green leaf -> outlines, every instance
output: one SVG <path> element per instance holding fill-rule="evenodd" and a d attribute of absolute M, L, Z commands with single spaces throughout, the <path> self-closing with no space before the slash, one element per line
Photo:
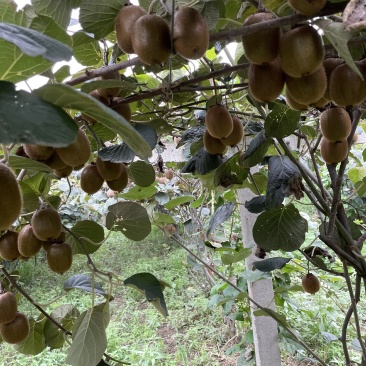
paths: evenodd
<path fill-rule="evenodd" d="M 337 51 L 338 53 L 356 74 L 360 76 L 363 81 L 363 76 L 360 71 L 357 67 L 353 59 L 348 47 L 348 42 L 352 35 L 351 33 L 345 30 L 344 22 L 334 22 L 330 20 L 323 19 L 319 19 L 314 22 L 315 26 L 316 24 L 324 33 L 324 34 Z"/>
<path fill-rule="evenodd" d="M 73 366 L 86 366 L 97 365 L 102 358 L 107 346 L 107 339 L 104 325 L 105 322 L 103 310 L 99 308 L 95 308 L 93 309 L 89 309 L 87 312 L 80 315 L 79 326 L 69 349 L 65 362 Z"/>
<path fill-rule="evenodd" d="M 349 179 L 351 180 L 353 184 L 356 184 L 358 182 L 362 182 L 366 176 L 366 167 L 354 167 L 350 169 L 349 168 L 348 175 Z"/>
<path fill-rule="evenodd" d="M 205 18 L 207 25 L 210 30 L 214 28 L 216 25 L 220 17 L 220 13 L 218 3 L 217 1 L 206 1 L 202 10 L 201 15 Z"/>
<path fill-rule="evenodd" d="M 131 124 L 127 121 L 123 117 L 94 98 L 84 93 L 78 91 L 68 86 L 60 84 L 48 84 L 36 90 L 35 93 L 49 102 L 63 108 L 75 109 L 90 116 L 114 131 L 122 137 L 122 138 L 141 159 L 145 159 L 151 156 L 151 148 Z"/>
<path fill-rule="evenodd" d="M 249 172 L 249 168 L 243 168 L 239 162 L 240 156 L 241 154 L 237 153 L 228 159 L 216 169 L 214 178 L 214 182 L 215 186 L 222 186 L 225 188 L 230 187 L 233 185 L 241 185 L 247 177 Z"/>
<path fill-rule="evenodd" d="M 268 308 L 264 308 L 264 310 L 260 309 L 257 310 L 252 313 L 256 316 L 270 316 L 272 315 L 281 325 L 287 325 L 286 317 L 283 315 L 278 313 L 273 310 Z M 270 313 L 271 315 L 269 315 Z"/>
<path fill-rule="evenodd" d="M 31 212 L 36 210 L 39 206 L 39 192 L 32 188 L 30 185 L 23 181 L 19 181 L 21 182 L 18 182 L 21 189 L 23 200 L 23 209 L 27 212 Z"/>
<path fill-rule="evenodd" d="M 168 316 L 168 312 L 165 301 L 161 282 L 153 275 L 149 273 L 139 273 L 133 275 L 125 280 L 124 285 L 132 287 L 138 290 L 143 294 L 144 294 L 148 302 L 152 303 L 157 309 L 164 317 Z"/>
<path fill-rule="evenodd" d="M 147 187 L 154 183 L 155 179 L 155 171 L 152 165 L 147 163 L 143 161 L 136 161 L 138 162 L 134 162 L 129 165 L 129 170 L 132 176 L 132 178 L 136 185 L 143 187 Z"/>
<path fill-rule="evenodd" d="M 135 241 L 140 241 L 147 237 L 151 230 L 151 223 L 148 215 L 146 209 L 139 204 L 134 202 L 120 202 L 115 204 L 108 207 L 109 212 L 108 215 L 113 214 L 115 219 L 114 228 L 119 231 L 120 231 L 128 238 Z"/>
<path fill-rule="evenodd" d="M 22 90 L 17 91 L 14 84 L 0 80 L 0 127 L 1 133 L 0 138 L 0 142 L 5 144 L 14 143 L 25 143 L 45 145 L 57 147 L 63 147 L 68 145 L 75 140 L 78 127 L 70 116 L 62 109 L 42 99 L 38 96 Z"/>
<path fill-rule="evenodd" d="M 55 22 L 59 24 L 62 28 L 66 29 L 69 25 L 71 17 L 71 13 L 73 8 L 73 0 L 65 0 L 61 1 L 57 0 L 32 0 L 32 4 L 34 7 L 37 14 L 48 16 L 54 19 Z"/>
<path fill-rule="evenodd" d="M 284 267 L 291 259 L 291 258 L 274 257 L 274 258 L 265 259 L 261 261 L 254 261 L 253 264 L 254 268 L 259 270 L 263 272 L 270 272 L 276 269 L 280 269 Z"/>
<path fill-rule="evenodd" d="M 128 200 L 132 200 L 139 201 L 147 199 L 153 196 L 154 196 L 157 191 L 157 189 L 155 183 L 147 187 L 134 186 L 125 193 L 119 195 L 120 197 L 125 199 Z"/>
<path fill-rule="evenodd" d="M 166 209 L 171 210 L 176 207 L 192 201 L 196 198 L 195 197 L 191 195 L 183 195 L 185 196 L 180 196 L 176 198 L 172 199 L 164 205 Z"/>
<path fill-rule="evenodd" d="M 241 163 L 244 168 L 249 168 L 261 163 L 268 149 L 271 144 L 271 140 L 265 136 L 265 130 L 260 130 L 250 143 L 248 149 L 241 155 L 240 160 Z"/>
<path fill-rule="evenodd" d="M 17 46 L 25 54 L 32 57 L 41 56 L 45 59 L 52 62 L 66 61 L 70 61 L 72 56 L 72 52 L 71 48 L 60 42 L 44 34 L 34 30 L 11 24 L 0 23 L 0 38 L 1 38 Z"/>
<path fill-rule="evenodd" d="M 176 222 L 173 217 L 167 214 L 156 212 L 154 212 L 153 216 L 153 220 L 155 224 L 176 224 Z"/>
<path fill-rule="evenodd" d="M 115 19 L 119 11 L 123 6 L 126 2 L 123 0 L 100 0 L 96 2 L 93 0 L 82 0 L 80 6 L 80 23 L 84 30 L 89 33 L 93 33 L 96 39 L 103 38 L 114 30 Z"/>
<path fill-rule="evenodd" d="M 302 217 L 296 207 L 292 204 L 285 206 L 281 206 L 275 209 L 261 213 L 257 218 L 253 228 L 253 237 L 257 245 L 261 248 L 267 251 L 275 250 L 292 251 L 299 249 L 305 239 L 305 235 L 308 229 L 308 225 L 307 220 Z"/>
<path fill-rule="evenodd" d="M 111 88 L 120 87 L 124 90 L 122 91 L 127 91 L 132 92 L 136 90 L 136 85 L 130 82 L 122 80 L 116 80 L 110 79 L 106 80 L 97 80 L 88 82 L 83 84 L 80 90 L 86 93 L 89 93 L 94 90 L 104 88 Z M 151 125 L 150 122 L 149 125 Z M 163 121 L 165 120 L 160 120 Z M 143 123 L 146 124 L 148 123 Z"/>
<path fill-rule="evenodd" d="M 92 278 L 88 276 L 79 274 L 80 275 L 74 275 L 65 281 L 64 286 L 64 290 L 68 291 L 74 289 L 79 289 L 88 292 L 92 293 L 93 292 L 103 296 L 108 300 L 112 300 L 113 299 L 109 294 L 104 291 L 100 284 L 94 281 L 94 285 L 92 282 Z"/>
<path fill-rule="evenodd" d="M 90 220 L 83 220 L 75 224 L 71 229 L 72 233 L 81 239 L 83 243 L 83 248 L 88 252 L 86 253 L 91 254 L 98 250 L 102 244 L 101 242 L 104 240 L 104 230 L 102 226 L 95 222 Z M 80 244 L 71 234 L 67 233 L 67 241 L 72 247 L 74 254 L 85 254 L 85 253 Z M 83 240 L 83 238 L 90 239 L 88 240 Z"/>
<path fill-rule="evenodd" d="M 324 339 L 328 344 L 332 342 L 333 341 L 339 341 L 340 339 L 341 338 L 331 333 L 327 332 L 321 331 L 321 333 Z"/>
<path fill-rule="evenodd" d="M 101 58 L 101 53 L 100 46 L 98 41 L 83 32 L 79 31 L 74 34 L 72 38 L 73 42 L 73 50 L 75 59 L 81 64 L 85 66 L 94 66 L 100 62 Z"/>
<path fill-rule="evenodd" d="M 22 342 L 14 346 L 16 350 L 20 353 L 27 355 L 36 355 L 42 352 L 46 348 L 45 339 L 43 332 L 44 325 L 45 321 L 37 321 L 30 317 L 29 322 L 30 328 L 30 332 L 27 338 Z"/>
<path fill-rule="evenodd" d="M 217 227 L 226 221 L 233 213 L 235 209 L 235 201 L 226 204 L 224 204 L 217 209 L 211 218 L 209 223 L 208 226 L 206 235 L 209 236 L 210 233 L 214 231 Z"/>
<path fill-rule="evenodd" d="M 223 264 L 227 265 L 231 265 L 234 263 L 236 263 L 242 261 L 251 255 L 252 251 L 252 249 L 250 248 L 244 248 L 234 254 L 222 254 L 221 257 Z"/>
<path fill-rule="evenodd" d="M 44 172 L 51 173 L 54 171 L 49 166 L 41 162 L 28 158 L 26 158 L 18 156 L 10 156 L 9 159 L 9 164 L 12 169 L 25 169 L 35 171 L 39 171 Z"/>
<path fill-rule="evenodd" d="M 275 105 L 271 112 L 267 116 L 264 124 L 265 130 L 265 135 L 268 137 L 283 138 L 292 134 L 298 127 L 299 120 L 302 112 L 294 110 L 283 104 L 275 103 Z"/>

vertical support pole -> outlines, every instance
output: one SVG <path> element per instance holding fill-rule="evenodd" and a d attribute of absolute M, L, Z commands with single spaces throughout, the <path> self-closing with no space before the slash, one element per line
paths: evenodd
<path fill-rule="evenodd" d="M 258 308 L 251 303 L 251 313 L 256 362 L 256 366 L 281 366 L 281 358 L 278 340 L 277 322 L 268 316 L 256 316 L 252 313 Z M 254 197 L 253 191 L 246 189 L 238 189 L 238 195 L 240 207 L 240 214 L 242 226 L 242 232 L 244 247 L 252 247 L 254 241 L 252 231 L 257 215 L 249 212 L 244 206 L 245 202 Z M 271 279 L 262 279 L 257 281 L 248 283 L 248 292 L 250 297 L 262 306 L 275 310 L 273 288 Z M 252 269 L 252 262 L 261 260 L 254 255 L 255 246 L 252 253 L 246 260 L 246 269 Z"/>

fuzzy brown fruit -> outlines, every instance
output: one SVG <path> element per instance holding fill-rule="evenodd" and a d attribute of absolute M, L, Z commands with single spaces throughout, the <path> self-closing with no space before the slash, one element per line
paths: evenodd
<path fill-rule="evenodd" d="M 42 207 L 35 212 L 32 217 L 31 222 L 32 227 L 34 235 L 40 240 L 45 241 L 55 239 L 60 235 L 62 230 L 62 226 L 61 219 L 57 210 L 50 206 L 51 207 Z"/>
<path fill-rule="evenodd" d="M 53 272 L 57 273 L 62 274 L 71 268 L 72 263 L 73 259 L 71 246 L 67 243 L 55 243 L 50 245 L 47 251 L 47 262 L 49 267 Z"/>
<path fill-rule="evenodd" d="M 43 161 L 48 159 L 49 158 L 50 158 L 54 151 L 54 148 L 49 146 L 44 146 L 32 144 L 24 144 L 24 150 L 25 152 L 31 159 L 39 161 Z"/>
<path fill-rule="evenodd" d="M 7 232 L 0 237 L 0 256 L 1 258 L 6 260 L 11 261 L 15 260 L 21 257 L 21 255 L 19 252 L 17 244 L 18 236 L 18 232 L 17 232 L 9 230 Z"/>
<path fill-rule="evenodd" d="M 12 344 L 16 344 L 21 342 L 25 340 L 29 334 L 30 330 L 30 327 L 28 319 L 24 313 L 18 312 L 15 318 L 12 322 L 5 324 L 0 324 L 0 335 L 3 340 L 8 343 Z"/>
<path fill-rule="evenodd" d="M 107 88 L 103 88 L 97 89 L 98 94 L 103 97 L 109 99 L 117 96 L 121 90 L 121 87 L 109 87 Z M 117 71 L 113 71 L 109 73 L 100 77 L 101 80 L 120 80 L 120 73 Z"/>
<path fill-rule="evenodd" d="M 126 119 L 129 123 L 131 119 L 131 108 L 129 104 L 127 103 L 123 103 L 117 104 L 119 100 L 120 100 L 124 99 L 122 98 L 116 97 L 118 98 L 114 98 L 111 103 L 111 108 L 116 112 Z"/>
<path fill-rule="evenodd" d="M 325 98 L 330 101 L 331 101 L 330 90 L 329 86 L 330 82 L 330 78 L 333 71 L 336 67 L 344 63 L 344 60 L 340 58 L 328 58 L 323 61 L 323 66 L 325 70 L 327 78 L 327 88 L 324 94 L 324 98 Z"/>
<path fill-rule="evenodd" d="M 166 178 L 170 180 L 173 179 L 174 175 L 174 173 L 172 169 L 166 169 L 164 172 L 165 179 Z"/>
<path fill-rule="evenodd" d="M 230 135 L 225 138 L 221 139 L 222 143 L 226 145 L 227 146 L 233 147 L 237 145 L 243 141 L 244 134 L 244 130 L 242 122 L 237 116 L 232 116 L 233 124 L 233 130 Z"/>
<path fill-rule="evenodd" d="M 132 30 L 133 26 L 137 19 L 138 19 L 144 15 L 146 15 L 146 11 L 142 7 L 134 5 L 127 5 L 122 8 L 117 15 L 115 25 L 116 37 L 119 48 L 123 51 L 130 54 L 135 53 L 132 43 Z"/>
<path fill-rule="evenodd" d="M 348 152 L 348 143 L 346 139 L 341 141 L 333 142 L 330 141 L 323 137 L 321 141 L 320 149 L 321 155 L 324 161 L 328 164 L 336 164 L 341 162 L 347 158 Z"/>
<path fill-rule="evenodd" d="M 295 101 L 290 94 L 286 88 L 285 94 L 286 100 L 287 105 L 291 108 L 295 110 L 300 110 L 298 111 L 307 110 L 308 106 L 309 105 L 302 104 Z"/>
<path fill-rule="evenodd" d="M 321 37 L 317 31 L 312 27 L 308 25 L 304 25 L 293 29 L 281 36 L 279 47 L 279 55 L 282 68 L 285 73 L 291 77 L 298 78 L 311 74 L 317 70 L 322 64 L 324 57 L 324 50 Z"/>
<path fill-rule="evenodd" d="M 88 164 L 83 170 L 80 177 L 80 186 L 83 191 L 89 194 L 93 194 L 99 191 L 101 188 L 104 182 L 104 180 L 99 173 L 97 166 L 98 165 L 92 164 Z"/>
<path fill-rule="evenodd" d="M 317 293 L 320 289 L 320 282 L 318 278 L 313 274 L 311 273 L 309 273 L 302 277 L 302 285 L 304 289 L 304 291 L 308 293 L 313 294 Z"/>
<path fill-rule="evenodd" d="M 189 59 L 198 59 L 203 56 L 208 48 L 209 42 L 209 30 L 206 21 L 196 9 L 189 7 L 182 7 L 175 13 L 174 20 L 174 48 L 177 53 L 183 57 Z"/>
<path fill-rule="evenodd" d="M 107 106 L 109 106 L 109 99 L 106 98 L 100 95 L 97 90 L 94 90 L 90 92 L 89 95 L 97 100 L 103 104 Z M 84 113 L 81 113 L 82 118 L 90 124 L 94 124 L 97 123 L 97 120 L 90 116 Z"/>
<path fill-rule="evenodd" d="M 104 161 L 99 157 L 97 157 L 96 161 L 96 165 L 99 173 L 102 178 L 107 181 L 112 181 L 118 179 L 122 172 L 124 165 L 121 163 L 115 163 L 108 161 Z"/>
<path fill-rule="evenodd" d="M 259 31 L 242 37 L 242 41 L 245 55 L 252 63 L 259 64 L 267 63 L 273 61 L 278 55 L 280 35 L 280 28 L 272 28 Z M 270 13 L 264 13 L 262 12 L 253 14 L 247 17 L 243 24 L 245 26 L 276 19 L 274 15 Z"/>
<path fill-rule="evenodd" d="M 110 181 L 106 181 L 108 187 L 114 191 L 120 192 L 121 191 L 127 186 L 128 182 L 128 171 L 125 165 L 123 163 L 122 166 L 122 170 L 120 176 L 115 180 Z"/>
<path fill-rule="evenodd" d="M 148 15 L 144 15 L 136 20 L 134 24 L 131 38 L 132 40 L 133 49 L 143 63 L 150 65 L 163 64 L 168 60 L 171 51 L 170 40 L 170 30 L 166 21 L 160 17 L 154 14 L 150 14 Z"/>
<path fill-rule="evenodd" d="M 13 293 L 8 291 L 9 292 L 0 293 L 0 325 L 2 324 L 6 324 L 11 322 L 16 318 L 17 312 L 17 302 L 16 297 Z"/>
<path fill-rule="evenodd" d="M 66 168 L 67 164 L 60 158 L 56 151 L 54 151 L 52 155 L 46 160 L 43 162 L 46 164 L 50 167 L 55 170 L 63 169 Z"/>
<path fill-rule="evenodd" d="M 326 0 L 288 0 L 288 2 L 292 8 L 298 12 L 303 15 L 311 16 L 317 14 L 325 5 L 326 4 Z"/>
<path fill-rule="evenodd" d="M 17 219 L 20 214 L 22 210 L 22 198 L 18 183 L 15 176 L 13 172 L 7 165 L 0 163 L 0 227 L 0 232 L 9 228 L 13 222 Z"/>
<path fill-rule="evenodd" d="M 340 107 L 331 108 L 323 112 L 320 116 L 320 128 L 323 135 L 326 139 L 332 142 L 340 141 L 346 139 L 349 135 L 351 131 L 351 127 L 352 123 L 351 119 L 348 113 L 345 109 Z"/>
<path fill-rule="evenodd" d="M 28 225 L 24 226 L 20 232 L 19 231 L 18 242 L 18 249 L 21 255 L 28 258 L 33 256 L 36 255 L 41 248 L 42 246 L 42 241 L 39 239 L 34 235 L 32 226 L 28 224 Z"/>
<path fill-rule="evenodd" d="M 206 114 L 205 121 L 208 132 L 211 136 L 218 139 L 222 139 L 228 137 L 231 133 L 233 129 L 233 123 L 232 118 L 230 114 L 224 106 L 220 104 L 215 104 L 209 108 Z"/>
<path fill-rule="evenodd" d="M 73 167 L 68 165 L 67 165 L 63 168 L 59 169 L 55 169 L 53 170 L 53 174 L 58 178 L 65 178 L 71 175 L 72 171 L 73 171 Z"/>
<path fill-rule="evenodd" d="M 203 136 L 203 143 L 205 148 L 208 153 L 214 155 L 223 154 L 227 151 L 227 147 L 221 140 L 211 136 L 207 129 L 206 129 Z"/>

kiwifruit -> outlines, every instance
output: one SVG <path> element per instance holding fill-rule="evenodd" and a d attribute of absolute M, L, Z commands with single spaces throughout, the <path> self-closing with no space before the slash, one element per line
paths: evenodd
<path fill-rule="evenodd" d="M 109 106 L 109 99 L 106 98 L 100 95 L 97 90 L 94 90 L 90 92 L 89 95 L 97 100 L 103 104 L 107 106 Z M 90 124 L 94 124 L 97 123 L 97 120 L 92 117 L 91 117 L 84 113 L 81 113 L 82 118 Z"/>
<path fill-rule="evenodd" d="M 285 73 L 291 77 L 298 78 L 314 73 L 322 64 L 324 57 L 324 50 L 321 37 L 317 31 L 312 26 L 304 25 L 293 29 L 282 35 L 279 45 L 279 55 L 282 68 Z"/>
<path fill-rule="evenodd" d="M 304 76 L 300 78 L 296 78 L 286 75 L 286 79 L 285 79 L 287 91 L 295 101 L 301 104 L 308 105 L 316 102 L 323 96 L 326 89 L 327 82 L 326 77 L 325 71 L 323 65 L 320 68 L 311 74 Z"/>
<path fill-rule="evenodd" d="M 288 0 L 289 5 L 295 10 L 301 14 L 304 15 L 311 16 L 316 14 L 325 6 L 326 2 L 326 0 Z"/>
<path fill-rule="evenodd" d="M 121 90 L 121 87 L 112 87 L 108 88 L 101 88 L 96 90 L 99 94 L 99 95 L 105 98 L 112 98 L 117 96 Z M 101 80 L 120 80 L 120 73 L 117 71 L 112 71 L 107 74 L 100 77 Z"/>
<path fill-rule="evenodd" d="M 304 291 L 308 293 L 313 294 L 317 293 L 320 289 L 320 282 L 318 278 L 313 274 L 311 273 L 309 273 L 302 277 L 302 285 L 304 289 Z"/>
<path fill-rule="evenodd" d="M 326 106 L 326 105 L 330 103 L 330 100 L 326 99 L 324 96 L 322 97 L 317 101 L 310 104 L 312 106 L 316 108 L 322 108 Z"/>
<path fill-rule="evenodd" d="M 205 148 L 207 152 L 213 155 L 222 154 L 226 153 L 227 147 L 221 140 L 210 135 L 209 131 L 206 129 L 203 135 L 203 143 Z"/>
<path fill-rule="evenodd" d="M 54 152 L 54 148 L 49 146 L 44 146 L 33 144 L 24 144 L 24 150 L 25 152 L 31 159 L 39 161 L 47 160 L 53 153 Z"/>
<path fill-rule="evenodd" d="M 189 59 L 198 59 L 203 56 L 208 48 L 209 42 L 209 30 L 206 21 L 196 9 L 189 7 L 182 7 L 175 13 L 174 20 L 174 48 L 177 53 L 183 57 Z"/>
<path fill-rule="evenodd" d="M 249 89 L 250 93 L 256 100 L 260 102 L 267 103 L 275 100 L 281 93 L 283 89 L 285 81 L 285 74 L 282 69 L 278 57 L 275 60 L 269 63 L 261 65 L 258 65 L 251 63 L 249 68 L 248 75 Z"/>
<path fill-rule="evenodd" d="M 233 147 L 242 142 L 243 140 L 244 134 L 244 130 L 242 122 L 237 116 L 232 115 L 233 125 L 233 129 L 230 135 L 225 138 L 221 139 L 222 143 L 223 143 L 227 146 Z"/>
<path fill-rule="evenodd" d="M 132 40 L 133 49 L 143 63 L 150 65 L 162 64 L 166 62 L 169 57 L 171 49 L 170 36 L 170 30 L 166 21 L 157 15 L 153 14 L 144 15 L 137 19 L 134 24 L 131 38 Z"/>
<path fill-rule="evenodd" d="M 60 158 L 56 151 L 54 151 L 52 155 L 46 160 L 43 162 L 46 164 L 50 167 L 55 170 L 66 168 L 67 164 Z"/>
<path fill-rule="evenodd" d="M 340 141 L 332 142 L 323 137 L 321 141 L 320 149 L 321 155 L 324 161 L 328 164 L 336 164 L 341 162 L 347 158 L 349 147 L 348 148 L 348 143 L 346 139 Z"/>
<path fill-rule="evenodd" d="M 172 169 L 165 169 L 164 174 L 165 178 L 169 179 L 169 180 L 173 179 L 174 175 L 174 173 Z"/>
<path fill-rule="evenodd" d="M 28 319 L 24 313 L 18 312 L 15 318 L 12 322 L 5 324 L 0 324 L 0 335 L 3 340 L 8 343 L 13 344 L 19 343 L 25 340 L 28 336 L 30 331 L 30 327 Z"/>
<path fill-rule="evenodd" d="M 121 174 L 123 168 L 125 167 L 123 163 L 116 163 L 108 161 L 104 161 L 99 157 L 97 157 L 96 161 L 96 165 L 99 173 L 102 178 L 107 181 L 112 181 L 118 179 Z"/>
<path fill-rule="evenodd" d="M 245 55 L 250 62 L 257 64 L 261 64 L 273 61 L 278 55 L 280 35 L 280 28 L 272 28 L 268 29 L 264 29 L 242 37 L 242 41 Z M 242 26 L 247 26 L 262 22 L 276 19 L 276 16 L 271 13 L 260 12 L 251 15 L 246 18 Z"/>
<path fill-rule="evenodd" d="M 228 111 L 222 104 L 216 104 L 208 108 L 205 119 L 206 127 L 210 135 L 218 139 L 222 139 L 228 137 L 231 133 L 233 129 L 233 123 L 231 115 Z"/>
<path fill-rule="evenodd" d="M 131 119 L 131 109 L 129 104 L 127 103 L 119 103 L 118 105 L 118 101 L 124 99 L 122 98 L 116 97 L 118 98 L 114 98 L 111 103 L 111 108 L 116 112 L 126 119 L 129 123 Z"/>
<path fill-rule="evenodd" d="M 20 258 L 22 256 L 19 252 L 17 244 L 18 237 L 19 233 L 11 230 L 8 230 L 7 232 L 3 234 L 0 238 L 0 257 L 4 259 L 5 260 L 12 261 Z"/>
<path fill-rule="evenodd" d="M 326 139 L 333 142 L 340 141 L 346 139 L 349 135 L 351 131 L 351 126 L 352 124 L 351 119 L 348 113 L 345 109 L 340 107 L 328 109 L 322 112 L 320 116 L 320 128 L 323 135 Z"/>
<path fill-rule="evenodd" d="M 326 90 L 324 94 L 324 98 L 325 98 L 330 101 L 331 101 L 330 90 L 329 91 L 330 78 L 331 74 L 336 67 L 344 63 L 343 59 L 339 58 L 328 58 L 323 61 L 323 66 L 325 70 L 327 78 L 327 86 Z"/>
<path fill-rule="evenodd" d="M 22 210 L 22 198 L 18 183 L 13 172 L 6 164 L 0 163 L 0 227 L 0 231 L 7 230 L 11 225 L 18 217 Z"/>
<path fill-rule="evenodd" d="M 293 109 L 301 111 L 306 110 L 307 110 L 308 106 L 308 105 L 303 104 L 299 103 L 293 99 L 286 88 L 285 92 L 286 102 L 289 107 Z"/>
<path fill-rule="evenodd" d="M 359 139 L 359 135 L 356 133 L 355 132 L 352 138 L 352 142 L 351 140 L 352 144 L 357 143 L 358 139 Z"/>
<path fill-rule="evenodd" d="M 8 291 L 9 292 L 4 292 L 0 293 L 0 324 L 6 324 L 11 322 L 16 318 L 17 312 L 17 302 L 16 297 L 13 293 Z"/>
<path fill-rule="evenodd" d="M 37 254 L 40 249 L 41 249 L 42 245 L 42 241 L 39 239 L 34 235 L 32 226 L 28 224 L 29 225 L 25 225 L 19 233 L 18 240 L 18 249 L 21 255 L 25 257 L 31 257 Z"/>
<path fill-rule="evenodd" d="M 361 104 L 365 100 L 366 96 L 366 82 L 361 79 L 346 63 L 344 63 L 336 67 L 331 74 L 329 84 L 329 88 L 331 99 L 338 105 L 343 107 L 350 106 L 355 106 Z M 360 63 L 356 62 L 356 65 L 360 71 L 364 74 L 364 79 L 366 76 L 363 69 Z"/>
<path fill-rule="evenodd" d="M 50 245 L 47 251 L 47 262 L 49 267 L 52 271 L 57 273 L 62 274 L 71 268 L 72 263 L 73 259 L 72 250 L 71 246 L 67 243 L 55 243 Z"/>
<path fill-rule="evenodd" d="M 56 209 L 50 206 L 49 207 L 43 206 L 36 211 L 33 215 L 31 221 L 32 226 L 34 235 L 40 240 L 45 241 L 57 238 L 60 234 L 62 230 L 62 225 L 60 216 Z"/>
<path fill-rule="evenodd" d="M 91 163 L 93 164 L 88 164 L 83 170 L 80 177 L 80 186 L 83 191 L 89 194 L 93 194 L 99 191 L 101 188 L 104 182 L 104 180 L 99 173 L 97 166 L 95 163 Z"/>
<path fill-rule="evenodd" d="M 115 25 L 116 37 L 119 48 L 123 51 L 130 54 L 135 53 L 133 47 L 131 38 L 133 26 L 137 19 L 141 17 L 147 13 L 142 7 L 134 5 L 129 5 L 122 7 L 116 18 Z"/>
<path fill-rule="evenodd" d="M 109 189 L 108 188 L 107 193 L 108 198 L 112 198 L 115 197 L 116 194 L 115 191 L 111 190 L 113 189 Z"/>
<path fill-rule="evenodd" d="M 64 178 L 70 176 L 73 170 L 73 167 L 67 165 L 63 168 L 59 169 L 54 169 L 53 172 L 54 175 L 59 178 Z"/>
<path fill-rule="evenodd" d="M 26 158 L 30 158 L 29 157 L 26 153 L 24 149 L 24 146 L 23 145 L 19 145 L 19 146 L 15 152 L 15 155 L 18 156 Z"/>
<path fill-rule="evenodd" d="M 75 142 L 72 143 L 66 147 L 60 148 L 56 148 L 56 151 L 62 160 L 68 165 L 74 167 L 78 167 L 83 165 L 88 162 L 91 154 L 91 149 L 89 141 L 86 135 L 83 130 L 79 129 L 77 135 Z"/>
<path fill-rule="evenodd" d="M 120 176 L 115 180 L 110 181 L 106 181 L 107 184 L 109 188 L 115 191 L 119 192 L 123 190 L 127 186 L 128 182 L 128 171 L 125 165 L 123 163 L 122 165 L 122 170 Z"/>

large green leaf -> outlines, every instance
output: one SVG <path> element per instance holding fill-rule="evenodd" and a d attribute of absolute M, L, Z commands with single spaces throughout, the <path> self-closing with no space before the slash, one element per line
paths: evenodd
<path fill-rule="evenodd" d="M 308 226 L 307 220 L 302 217 L 296 207 L 292 204 L 285 206 L 281 206 L 275 209 L 261 213 L 257 218 L 253 228 L 253 237 L 257 245 L 261 248 L 267 251 L 275 250 L 292 251 L 299 249 L 304 241 Z"/>
<path fill-rule="evenodd" d="M 227 188 L 233 185 L 241 185 L 247 177 L 249 172 L 249 168 L 243 168 L 239 162 L 240 155 L 241 154 L 237 153 L 228 159 L 216 169 L 214 179 L 214 186 L 221 186 Z"/>
<path fill-rule="evenodd" d="M 263 272 L 269 272 L 274 270 L 283 268 L 291 259 L 292 258 L 275 257 L 274 258 L 270 258 L 259 261 L 255 261 L 253 262 L 253 266 L 257 269 Z"/>
<path fill-rule="evenodd" d="M 54 104 L 62 108 L 74 109 L 84 113 L 95 119 L 120 135 L 122 138 L 137 155 L 143 159 L 148 158 L 151 154 L 151 148 L 131 124 L 124 118 L 120 115 L 94 98 L 84 93 L 78 91 L 68 86 L 60 84 L 48 84 L 34 91 L 36 94 L 49 102 Z"/>
<path fill-rule="evenodd" d="M 131 188 L 125 193 L 119 195 L 120 197 L 125 199 L 128 200 L 132 200 L 139 201 L 147 199 L 153 196 L 154 196 L 157 191 L 156 184 L 153 184 L 148 187 L 145 187 L 135 186 Z"/>
<path fill-rule="evenodd" d="M 80 274 L 71 277 L 65 281 L 64 286 L 64 290 L 68 291 L 74 289 L 79 289 L 88 292 L 92 293 L 94 290 L 94 293 L 104 296 L 107 300 L 112 300 L 112 298 L 109 294 L 105 292 L 101 286 L 96 282 L 92 283 L 92 278 L 88 276 Z"/>
<path fill-rule="evenodd" d="M 21 353 L 27 355 L 36 355 L 42 352 L 46 348 L 45 339 L 43 332 L 44 325 L 45 321 L 37 321 L 31 317 L 29 320 L 30 332 L 28 336 L 24 341 L 20 343 L 15 345 L 16 350 Z"/>
<path fill-rule="evenodd" d="M 73 366 L 88 366 L 97 365 L 102 358 L 107 346 L 107 339 L 105 329 L 104 311 L 100 308 L 96 307 L 93 309 L 89 309 L 87 312 L 80 315 L 79 324 L 78 328 L 68 352 L 65 362 Z"/>
<path fill-rule="evenodd" d="M 49 166 L 41 162 L 28 158 L 26 158 L 18 156 L 10 156 L 9 159 L 9 165 L 14 169 L 25 169 L 35 171 L 40 171 L 50 173 L 54 172 L 53 171 Z"/>
<path fill-rule="evenodd" d="M 17 91 L 14 84 L 0 80 L 0 142 L 5 144 L 12 143 L 27 143 L 63 147 L 68 145 L 76 138 L 77 126 L 71 117 L 62 109 L 42 99 L 38 96 L 21 90 Z"/>
<path fill-rule="evenodd" d="M 132 178 L 136 185 L 143 187 L 147 187 L 154 183 L 155 179 L 155 171 L 152 165 L 147 163 L 143 161 L 138 161 L 130 164 L 129 169 L 132 176 Z"/>
<path fill-rule="evenodd" d="M 252 249 L 250 248 L 242 248 L 242 249 L 234 254 L 229 253 L 225 253 L 221 255 L 221 259 L 224 265 L 231 265 L 234 263 L 240 262 L 251 255 L 252 251 Z"/>
<path fill-rule="evenodd" d="M 65 0 L 61 1 L 57 0 L 32 0 L 32 4 L 34 7 L 37 14 L 48 16 L 54 19 L 55 22 L 59 24 L 62 28 L 66 29 L 69 25 L 71 17 L 71 14 L 73 6 L 73 0 Z"/>
<path fill-rule="evenodd" d="M 20 180 L 19 184 L 21 189 L 23 201 L 23 209 L 27 212 L 31 212 L 36 210 L 39 206 L 39 193 L 35 189 L 25 182 Z"/>
<path fill-rule="evenodd" d="M 94 66 L 100 62 L 101 58 L 101 52 L 99 44 L 95 39 L 83 32 L 79 31 L 74 34 L 72 38 L 74 55 L 75 59 L 81 64 L 87 66 Z"/>
<path fill-rule="evenodd" d="M 185 195 L 177 197 L 173 199 L 172 199 L 164 205 L 166 209 L 171 210 L 176 207 L 186 203 L 188 203 L 194 200 L 195 198 L 194 196 L 190 195 Z"/>

